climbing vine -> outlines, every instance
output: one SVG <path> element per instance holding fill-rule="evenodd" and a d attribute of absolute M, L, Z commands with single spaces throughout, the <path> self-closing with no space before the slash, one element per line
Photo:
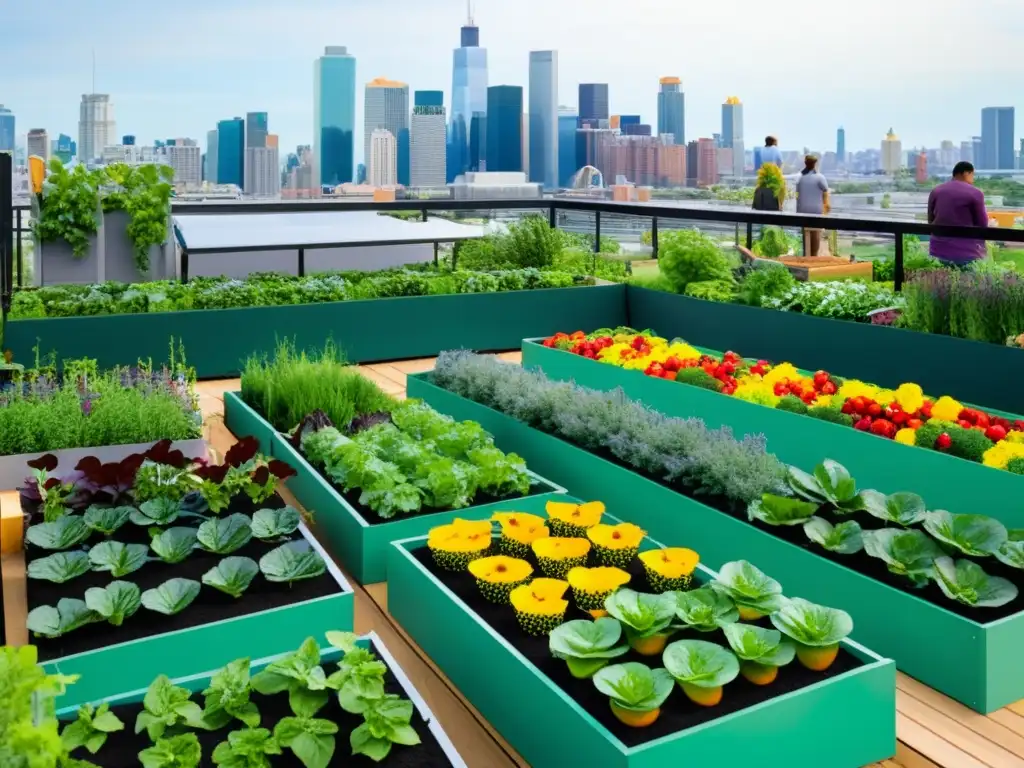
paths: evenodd
<path fill-rule="evenodd" d="M 151 248 L 165 242 L 167 235 L 168 212 L 172 191 L 173 169 L 168 166 L 151 164 L 133 166 L 117 163 L 105 167 L 106 180 L 102 192 L 102 206 L 105 213 L 118 210 L 124 210 L 130 218 L 126 233 L 133 244 L 135 261 L 138 270 L 144 274 L 149 270 L 149 253 Z"/>

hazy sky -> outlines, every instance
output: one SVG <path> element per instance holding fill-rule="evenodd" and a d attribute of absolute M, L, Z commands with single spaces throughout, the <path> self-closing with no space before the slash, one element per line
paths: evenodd
<path fill-rule="evenodd" d="M 685 92 L 687 139 L 720 131 L 720 106 L 727 96 L 738 95 L 744 104 L 746 146 L 757 144 L 769 131 L 778 135 L 784 148 L 834 149 L 836 127 L 846 126 L 848 150 L 877 145 L 891 125 L 907 147 L 962 140 L 980 132 L 980 108 L 991 104 L 1024 107 L 1024 59 L 1018 51 L 1024 36 L 1024 0 L 913 0 L 688 2 L 668 0 L 475 0 L 475 15 L 489 58 L 490 84 L 528 84 L 528 51 L 558 49 L 560 103 L 576 107 L 578 82 L 609 82 L 612 114 L 635 114 L 655 126 L 658 77 L 681 76 Z M 379 75 L 408 82 L 411 89 L 443 89 L 450 107 L 452 52 L 466 17 L 466 0 L 180 0 L 151 4 L 125 0 L 4 0 L 0 6 L 0 102 L 16 113 L 19 136 L 35 126 L 76 136 L 80 94 L 91 91 L 92 51 L 96 51 L 96 91 L 113 95 L 118 134 L 134 134 L 147 145 L 155 138 L 187 136 L 201 141 L 218 120 L 264 109 L 284 151 L 312 141 L 313 62 L 327 45 L 346 45 L 358 59 L 357 156 L 362 145 L 362 84 Z"/>

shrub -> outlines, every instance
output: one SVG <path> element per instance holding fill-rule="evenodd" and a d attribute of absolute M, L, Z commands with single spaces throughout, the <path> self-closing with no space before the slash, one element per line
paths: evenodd
<path fill-rule="evenodd" d="M 1010 460 L 1006 466 L 1006 470 L 1015 474 L 1024 475 L 1024 458 L 1018 457 Z"/>
<path fill-rule="evenodd" d="M 915 436 L 916 446 L 935 449 L 936 440 L 940 434 L 945 433 L 949 435 L 952 443 L 946 453 L 975 462 L 981 462 L 985 451 L 992 447 L 992 442 L 980 431 L 972 429 L 965 429 L 954 423 L 935 420 L 930 420 L 917 429 Z"/>
<path fill-rule="evenodd" d="M 626 262 L 611 258 L 595 254 L 591 251 L 575 249 L 562 250 L 554 259 L 551 268 L 575 275 L 591 275 L 597 278 L 614 282 L 624 282 L 628 277 Z"/>
<path fill-rule="evenodd" d="M 589 233 L 578 233 L 560 229 L 559 231 L 562 241 L 562 249 L 577 249 L 594 252 L 594 235 Z M 613 238 L 601 235 L 598 252 L 604 254 L 618 254 L 621 250 L 621 244 Z"/>
<path fill-rule="evenodd" d="M 1024 326 L 1024 277 L 1012 272 L 997 274 L 982 272 L 956 272 L 944 269 L 917 275 L 906 284 L 904 292 L 906 306 L 900 324 L 914 330 L 943 334 L 992 343 L 1004 344 L 1007 337 L 1019 332 Z"/>
<path fill-rule="evenodd" d="M 741 303 L 759 307 L 763 305 L 765 299 L 779 298 L 796 285 L 797 281 L 786 267 L 780 264 L 767 264 L 759 266 L 748 273 L 740 282 L 737 293 L 737 300 Z"/>
<path fill-rule="evenodd" d="M 497 245 L 498 237 L 493 235 L 478 239 L 458 241 L 454 244 L 453 253 L 456 267 L 460 269 L 485 271 L 505 268 L 510 265 L 504 261 L 504 254 L 499 254 Z"/>
<path fill-rule="evenodd" d="M 734 284 L 732 280 L 728 281 L 722 280 L 709 280 L 707 281 L 691 282 L 686 287 L 684 291 L 684 295 L 712 301 L 725 302 L 731 302 L 733 298 Z"/>
<path fill-rule="evenodd" d="M 787 395 L 782 397 L 776 406 L 777 409 L 798 414 L 807 414 L 809 409 L 807 405 L 799 398 L 793 395 Z"/>
<path fill-rule="evenodd" d="M 659 238 L 659 269 L 676 292 L 682 293 L 691 282 L 713 281 L 734 282 L 728 259 L 725 254 L 712 239 L 695 229 L 689 230 L 682 229 L 668 232 Z"/>
<path fill-rule="evenodd" d="M 499 260 L 519 268 L 528 267 L 541 268 L 551 266 L 555 257 L 562 249 L 563 240 L 560 231 L 550 227 L 546 219 L 540 216 L 530 215 L 522 218 L 510 225 L 506 234 L 498 238 L 496 246 Z"/>
<path fill-rule="evenodd" d="M 842 413 L 840 406 L 812 406 L 807 409 L 807 415 L 821 420 L 845 426 L 852 426 L 854 422 L 852 416 Z"/>
<path fill-rule="evenodd" d="M 753 244 L 752 253 L 757 256 L 764 258 L 778 258 L 788 255 L 791 251 L 795 253 L 800 241 L 796 238 L 790 236 L 780 227 L 765 227 L 761 232 L 759 240 Z"/>
<path fill-rule="evenodd" d="M 786 467 L 766 451 L 764 437 L 759 435 L 735 439 L 729 429 L 709 430 L 701 420 L 669 418 L 625 397 L 621 391 L 604 393 L 561 382 L 552 382 L 541 373 L 462 351 L 441 353 L 432 375 L 435 384 L 593 452 L 607 451 L 627 465 L 695 496 L 725 498 L 738 510 L 767 492 L 781 492 L 786 471 Z"/>
<path fill-rule="evenodd" d="M 722 390 L 723 384 L 720 380 L 712 376 L 701 368 L 697 367 L 692 367 L 688 368 L 683 368 L 678 371 L 675 379 L 677 382 L 699 387 L 713 391 L 718 392 Z"/>

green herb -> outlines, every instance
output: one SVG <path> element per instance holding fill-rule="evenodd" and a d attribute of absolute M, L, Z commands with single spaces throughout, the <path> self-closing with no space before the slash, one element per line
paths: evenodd
<path fill-rule="evenodd" d="M 88 608 L 114 626 L 120 626 L 125 618 L 130 617 L 136 613 L 141 603 L 141 595 L 138 586 L 132 583 L 123 581 L 112 581 L 105 587 L 96 587 L 86 590 L 85 597 L 85 602 Z"/>
<path fill-rule="evenodd" d="M 338 731 L 338 726 L 332 721 L 305 716 L 282 718 L 274 728 L 274 739 L 282 746 L 290 749 L 306 768 L 327 768 L 334 753 L 336 744 L 335 735 Z"/>
<path fill-rule="evenodd" d="M 260 723 L 260 714 L 255 704 L 250 701 L 250 658 L 244 658 L 233 661 L 213 674 L 209 687 L 202 692 L 205 698 L 203 718 L 209 729 L 214 730 L 224 727 L 234 719 L 238 719 L 250 728 L 256 728 Z"/>
<path fill-rule="evenodd" d="M 27 567 L 27 578 L 46 580 L 56 583 L 64 583 L 87 573 L 92 567 L 87 553 L 83 551 L 74 551 L 72 552 L 59 552 L 43 558 L 38 558 L 30 562 Z"/>
<path fill-rule="evenodd" d="M 198 768 L 202 757 L 201 746 L 196 735 L 192 733 L 188 733 L 166 738 L 157 739 L 155 745 L 140 752 L 138 756 L 143 768 Z"/>
<path fill-rule="evenodd" d="M 41 523 L 29 527 L 26 533 L 27 542 L 44 549 L 53 550 L 67 550 L 83 542 L 91 535 L 91 531 L 82 518 L 77 516 L 64 516 L 54 521 Z"/>
<path fill-rule="evenodd" d="M 215 588 L 236 598 L 240 597 L 246 590 L 259 570 L 257 563 L 248 557 L 228 557 L 221 560 L 218 565 L 206 572 L 202 577 L 202 583 Z"/>
<path fill-rule="evenodd" d="M 343 649 L 345 653 L 339 664 L 339 669 L 330 675 L 327 681 L 327 687 L 337 691 L 340 705 L 345 711 L 356 714 L 362 714 L 371 706 L 372 702 L 381 699 L 385 694 L 384 676 L 388 668 L 372 652 L 355 644 L 356 636 L 352 633 L 329 632 L 326 637 L 332 646 Z"/>
<path fill-rule="evenodd" d="M 155 588 L 147 590 L 141 594 L 141 604 L 148 609 L 168 616 L 177 614 L 191 604 L 198 595 L 201 587 L 200 583 L 193 580 L 181 578 L 172 578 Z"/>
<path fill-rule="evenodd" d="M 109 734 L 123 730 L 124 724 L 110 709 L 110 704 L 103 702 L 96 709 L 90 704 L 85 704 L 79 707 L 76 720 L 65 726 L 61 734 L 62 742 L 69 753 L 84 746 L 90 753 L 95 754 L 105 743 Z"/>
<path fill-rule="evenodd" d="M 212 759 L 215 764 L 224 768 L 271 768 L 272 764 L 267 755 L 282 755 L 281 746 L 268 728 L 247 728 L 228 733 L 227 741 L 219 743 L 213 752 Z"/>
<path fill-rule="evenodd" d="M 166 675 L 160 675 L 149 685 L 143 700 L 143 710 L 138 714 L 134 729 L 136 735 L 146 729 L 148 737 L 154 742 L 161 738 L 168 729 L 183 726 L 191 728 L 203 728 L 202 709 L 197 703 L 190 701 L 191 693 L 188 689 L 174 685 Z"/>
<path fill-rule="evenodd" d="M 90 549 L 89 558 L 95 571 L 109 571 L 114 578 L 121 578 L 141 568 L 148 560 L 148 549 L 145 545 L 137 544 L 125 544 L 120 542 L 108 540 L 100 543 Z"/>
<path fill-rule="evenodd" d="M 364 722 L 353 730 L 349 738 L 353 755 L 362 754 L 377 762 L 384 760 L 389 754 L 393 744 L 412 746 L 420 744 L 420 738 L 410 723 L 414 710 L 412 702 L 393 694 L 386 694 L 382 697 L 370 701 L 367 709 L 363 712 Z"/>
<path fill-rule="evenodd" d="M 287 691 L 292 711 L 300 717 L 311 718 L 328 702 L 327 677 L 320 664 L 320 647 L 313 638 L 307 638 L 297 651 L 267 665 L 263 670 L 252 677 L 251 684 L 252 688 L 261 694 L 270 695 Z M 282 745 L 289 746 L 282 740 Z"/>

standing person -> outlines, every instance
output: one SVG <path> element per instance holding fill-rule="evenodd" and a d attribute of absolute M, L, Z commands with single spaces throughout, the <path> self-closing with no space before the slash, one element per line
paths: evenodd
<path fill-rule="evenodd" d="M 974 186 L 974 167 L 970 162 L 963 161 L 956 164 L 953 170 L 952 179 L 934 188 L 928 198 L 928 222 L 935 225 L 988 227 L 988 218 L 983 192 Z M 950 267 L 965 269 L 973 262 L 986 256 L 985 241 L 951 237 L 931 236 L 929 246 L 930 255 Z"/>
<path fill-rule="evenodd" d="M 823 215 L 827 213 L 829 205 L 828 199 L 829 189 L 826 178 L 817 171 L 818 157 L 808 154 L 805 158 L 805 166 L 796 184 L 797 206 L 797 213 Z M 806 228 L 804 232 L 804 256 L 818 257 L 821 245 L 822 230 L 818 228 Z"/>
<path fill-rule="evenodd" d="M 761 152 L 761 160 L 762 164 L 773 163 L 781 170 L 783 166 L 783 161 L 780 149 L 778 147 L 778 139 L 774 136 L 770 135 L 765 138 L 765 145 Z"/>

